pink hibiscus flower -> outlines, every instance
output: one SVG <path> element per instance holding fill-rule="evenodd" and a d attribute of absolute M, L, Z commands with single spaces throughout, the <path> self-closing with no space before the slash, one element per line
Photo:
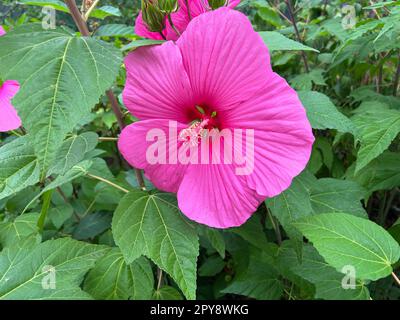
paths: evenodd
<path fill-rule="evenodd" d="M 3 83 L 0 88 L 0 132 L 6 132 L 12 130 L 18 129 L 21 125 L 21 121 L 17 114 L 16 110 L 14 108 L 11 103 L 11 99 L 16 95 L 19 90 L 19 82 L 12 80 L 8 80 Z"/>
<path fill-rule="evenodd" d="M 17 114 L 16 110 L 14 108 L 11 104 L 11 100 L 16 94 L 19 90 L 19 82 L 12 80 L 8 80 L 1 84 L 1 80 L 0 83 L 0 132 L 5 132 L 19 128 L 21 125 L 21 121 Z M 6 33 L 2 26 L 0 26 L 0 36 L 6 35 Z"/>
<path fill-rule="evenodd" d="M 179 10 L 175 13 L 171 14 L 173 24 L 181 35 L 186 29 L 190 21 L 194 18 L 208 11 L 206 4 L 208 0 L 187 0 L 189 7 L 188 11 L 185 0 L 178 0 L 179 6 Z M 147 38 L 157 40 L 163 40 L 163 38 L 160 34 L 156 32 L 152 32 L 148 30 L 142 18 L 142 14 L 140 11 L 135 24 L 135 33 L 143 38 Z M 180 37 L 176 32 L 171 26 L 168 20 L 166 22 L 166 27 L 162 33 L 167 40 L 176 40 Z M 240 0 L 227 0 L 227 5 L 229 8 L 233 8 L 237 6 L 240 2 Z"/>
<path fill-rule="evenodd" d="M 178 205 L 182 212 L 191 219 L 211 227 L 224 228 L 239 226 L 248 219 L 266 197 L 276 196 L 290 186 L 292 179 L 304 169 L 309 159 L 314 139 L 306 113 L 296 93 L 283 78 L 272 71 L 268 50 L 261 38 L 253 29 L 249 20 L 241 13 L 226 7 L 200 15 L 194 19 L 176 43 L 169 41 L 160 46 L 155 46 L 139 48 L 128 55 L 125 61 L 127 72 L 127 80 L 123 95 L 124 102 L 131 113 L 141 120 L 125 128 L 121 134 L 118 145 L 123 157 L 133 166 L 144 170 L 147 177 L 160 190 L 177 193 Z M 169 146 L 186 146 L 186 150 L 200 150 L 203 144 L 187 142 L 187 136 L 193 136 L 200 141 L 208 140 L 203 133 L 204 129 L 226 130 L 248 130 L 253 133 L 253 170 L 248 174 L 238 174 L 237 169 L 242 166 L 238 163 L 212 162 L 208 163 L 175 162 L 173 152 L 159 149 L 158 158 L 165 158 L 166 162 L 153 163 L 148 157 L 148 153 L 154 146 L 154 140 L 149 142 L 149 133 L 155 130 L 167 133 L 164 141 Z M 220 137 L 222 148 L 212 147 L 211 154 L 225 160 L 229 155 L 226 150 L 244 147 L 250 139 L 238 146 L 225 145 L 225 137 Z M 170 124 L 175 124 L 178 134 L 174 135 Z"/>

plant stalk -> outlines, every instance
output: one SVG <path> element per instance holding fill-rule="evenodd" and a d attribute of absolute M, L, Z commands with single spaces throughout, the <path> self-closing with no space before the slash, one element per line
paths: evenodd
<path fill-rule="evenodd" d="M 159 267 L 157 270 L 158 276 L 157 291 L 160 290 L 160 289 L 162 285 L 163 276 L 163 272 Z"/>
<path fill-rule="evenodd" d="M 87 173 L 86 175 L 91 178 L 98 180 L 110 185 L 111 186 L 125 193 L 129 193 L 129 190 L 126 189 L 104 178 L 94 175 Z"/>
<path fill-rule="evenodd" d="M 267 214 L 270 220 L 272 225 L 275 232 L 278 245 L 281 245 L 282 243 L 282 238 L 281 233 L 279 227 L 279 223 L 276 223 L 276 221 L 267 207 L 266 206 L 267 212 Z"/>
<path fill-rule="evenodd" d="M 398 59 L 398 63 L 396 73 L 394 78 L 393 87 L 393 96 L 397 96 L 397 90 L 399 85 L 400 75 L 400 53 L 399 51 Z"/>
<path fill-rule="evenodd" d="M 298 29 L 292 5 L 291 0 L 285 0 L 286 4 L 288 8 L 289 16 L 290 14 L 290 19 L 294 28 L 296 36 L 298 41 L 302 43 L 302 41 L 299 30 Z M 307 57 L 304 51 L 301 51 L 301 55 L 303 60 L 306 72 L 309 73 L 309 71 L 310 71 L 308 62 Z"/>
<path fill-rule="evenodd" d="M 52 196 L 54 189 L 53 189 L 46 191 L 43 195 L 43 202 L 41 211 L 37 224 L 40 233 L 42 233 L 44 225 L 49 209 Z"/>
<path fill-rule="evenodd" d="M 69 9 L 75 23 L 82 36 L 90 37 L 90 32 L 88 28 L 87 24 L 77 6 L 75 0 L 64 0 Z M 121 131 L 125 126 L 123 120 L 123 113 L 122 113 L 117 100 L 112 90 L 110 88 L 106 93 L 110 101 L 113 111 L 116 117 Z M 138 183 L 142 190 L 145 190 L 145 186 L 141 170 L 134 168 Z"/>
<path fill-rule="evenodd" d="M 95 1 L 85 13 L 84 18 L 85 21 L 87 21 L 90 16 L 90 15 L 95 8 L 98 4 L 100 0 L 95 0 Z"/>
<path fill-rule="evenodd" d="M 400 280 L 394 272 L 392 272 L 392 275 L 395 280 L 400 287 Z"/>

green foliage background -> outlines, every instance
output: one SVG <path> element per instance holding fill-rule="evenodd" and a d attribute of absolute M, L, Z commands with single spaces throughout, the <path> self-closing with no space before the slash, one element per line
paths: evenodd
<path fill-rule="evenodd" d="M 0 20 L 9 33 L 0 39 L 0 79 L 17 79 L 23 86 L 14 101 L 25 127 L 0 137 L 0 299 L 346 299 L 400 299 L 400 285 L 394 278 L 399 274 L 400 242 L 400 90 L 400 1 L 327 1 L 313 0 L 293 2 L 296 31 L 286 1 L 243 1 L 237 8 L 248 15 L 270 50 L 274 70 L 286 78 L 297 91 L 305 107 L 316 138 L 311 159 L 305 171 L 295 179 L 290 188 L 275 198 L 266 200 L 249 221 L 239 228 L 217 230 L 191 222 L 180 213 L 175 196 L 157 191 L 146 181 L 147 191 L 140 190 L 133 171 L 119 155 L 115 141 L 121 129 L 104 92 L 111 87 L 125 113 L 124 123 L 136 121 L 125 110 L 120 97 L 125 80 L 122 58 L 130 49 L 153 42 L 140 40 L 134 33 L 134 20 L 139 8 L 139 1 L 103 0 L 88 22 L 93 34 L 90 39 L 80 37 L 68 12 L 55 0 L 2 1 Z M 48 3 L 61 6 L 57 12 L 57 30 L 41 29 L 41 5 Z M 355 26 L 342 25 L 348 13 L 343 11 L 344 5 L 353 5 L 356 18 Z M 52 289 L 49 276 L 53 269 L 57 286 Z M 352 287 L 344 290 L 343 283 Z M 356 272 L 352 278 L 352 266 Z"/>

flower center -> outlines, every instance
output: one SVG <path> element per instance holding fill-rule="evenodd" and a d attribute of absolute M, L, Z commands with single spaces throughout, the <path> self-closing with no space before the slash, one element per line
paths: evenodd
<path fill-rule="evenodd" d="M 208 119 L 201 121 L 193 121 L 193 123 L 187 128 L 183 130 L 179 133 L 179 141 L 190 144 L 190 146 L 196 146 L 199 144 L 199 140 L 207 135 L 207 129 L 205 129 L 209 121 Z"/>
<path fill-rule="evenodd" d="M 179 141 L 190 144 L 190 146 L 197 146 L 202 138 L 207 136 L 209 130 L 216 129 L 218 130 L 217 111 L 212 111 L 210 112 L 205 108 L 201 106 L 195 106 L 195 109 L 190 117 L 195 119 L 190 123 L 189 127 L 181 131 L 179 135 Z"/>

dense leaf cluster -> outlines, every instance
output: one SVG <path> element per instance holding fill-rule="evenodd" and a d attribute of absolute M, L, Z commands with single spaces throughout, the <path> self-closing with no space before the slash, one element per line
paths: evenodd
<path fill-rule="evenodd" d="M 68 16 L 68 7 L 60 0 L 20 0 L 18 5 L 9 0 L 0 5 L 15 13 L 1 16 L 9 32 L 0 39 L 0 79 L 15 79 L 21 83 L 21 91 L 13 101 L 25 127 L 0 136 L 0 299 L 239 299 L 243 297 L 261 299 L 400 299 L 400 284 L 394 280 L 399 272 L 400 246 L 400 87 L 400 1 L 358 1 L 351 5 L 354 11 L 354 25 L 349 26 L 347 20 L 352 18 L 341 1 L 298 0 L 291 13 L 286 1 L 243 1 L 238 9 L 246 13 L 270 50 L 274 70 L 286 78 L 297 91 L 306 110 L 316 138 L 309 164 L 286 191 L 264 203 L 247 223 L 237 229 L 217 230 L 190 222 L 180 212 L 174 195 L 161 193 L 146 180 L 146 190 L 141 190 L 133 171 L 118 154 L 115 141 L 119 131 L 117 120 L 104 93 L 110 87 L 119 98 L 125 79 L 122 57 L 126 52 L 140 46 L 160 43 L 136 37 L 133 27 L 133 17 L 139 9 L 129 1 L 107 1 L 92 12 L 89 22 L 93 37 L 82 37 L 73 30 L 72 19 L 63 19 L 56 30 L 43 30 L 34 8 L 52 4 L 63 17 Z M 56 287 L 48 283 L 53 271 Z M 137 120 L 126 114 L 125 123 Z M 25 13 L 16 16 L 21 7 Z"/>

